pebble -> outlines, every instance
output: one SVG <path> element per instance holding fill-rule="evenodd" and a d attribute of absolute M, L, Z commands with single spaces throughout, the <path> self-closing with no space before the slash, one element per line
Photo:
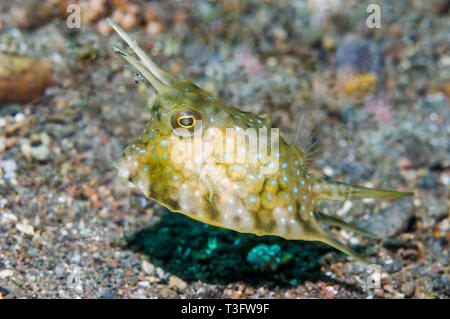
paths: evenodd
<path fill-rule="evenodd" d="M 57 265 L 54 270 L 56 277 L 60 279 L 64 277 L 66 273 L 66 272 L 63 266 L 59 265 Z"/>
<path fill-rule="evenodd" d="M 50 154 L 48 147 L 44 144 L 40 144 L 37 146 L 32 146 L 31 149 L 31 154 L 33 158 L 39 161 L 43 161 L 47 160 Z"/>
<path fill-rule="evenodd" d="M 414 206 L 411 199 L 403 199 L 395 202 L 379 212 L 375 212 L 369 216 L 369 218 L 361 220 L 356 224 L 360 227 L 374 233 L 381 238 L 387 238 L 404 232 L 407 228 L 410 221 L 414 214 Z"/>
<path fill-rule="evenodd" d="M 6 148 L 6 137 L 4 136 L 0 136 L 0 152 L 3 152 Z"/>
<path fill-rule="evenodd" d="M 5 279 L 9 277 L 12 277 L 14 273 L 13 272 L 13 271 L 9 269 L 5 269 L 0 271 L 0 279 Z"/>
<path fill-rule="evenodd" d="M 407 282 L 402 285 L 400 291 L 406 296 L 404 297 L 409 297 L 413 296 L 414 293 L 416 288 L 414 283 L 412 282 Z"/>
<path fill-rule="evenodd" d="M 382 69 L 383 58 L 380 49 L 372 42 L 364 40 L 359 40 L 355 41 L 350 41 L 339 46 L 336 53 L 336 63 L 338 68 L 348 67 L 358 73 L 367 73 L 372 72 L 376 74 Z"/>
<path fill-rule="evenodd" d="M 142 263 L 142 268 L 145 273 L 149 275 L 153 274 L 155 270 L 155 267 L 149 262 L 147 260 L 143 260 Z"/>
<path fill-rule="evenodd" d="M 32 225 L 30 225 L 26 222 L 21 222 L 16 224 L 16 229 L 23 233 L 27 235 L 33 235 L 34 233 L 34 229 Z"/>
<path fill-rule="evenodd" d="M 178 277 L 172 275 L 169 279 L 169 288 L 174 289 L 182 290 L 186 289 L 187 285 L 187 283 Z"/>
<path fill-rule="evenodd" d="M 421 188 L 428 189 L 428 190 L 431 189 L 435 188 L 438 184 L 438 180 L 435 176 L 431 175 L 424 175 L 426 176 L 422 176 L 419 180 L 419 184 Z"/>
<path fill-rule="evenodd" d="M 3 169 L 5 178 L 9 178 L 14 177 L 15 173 L 17 169 L 17 164 L 15 160 L 13 159 L 6 158 L 2 158 L 1 160 L 0 158 L 0 167 Z"/>
<path fill-rule="evenodd" d="M 0 60 L 4 66 L 0 68 L 0 102 L 7 103 L 26 103 L 32 101 L 40 96 L 45 92 L 46 88 L 53 84 L 51 63 L 49 61 L 0 53 Z"/>

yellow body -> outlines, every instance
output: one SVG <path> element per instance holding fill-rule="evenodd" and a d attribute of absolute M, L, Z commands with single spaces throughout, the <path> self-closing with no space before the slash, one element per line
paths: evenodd
<path fill-rule="evenodd" d="M 272 127 L 270 119 L 245 112 L 227 104 L 198 87 L 191 81 L 175 77 L 157 67 L 149 57 L 115 24 L 109 20 L 112 26 L 134 51 L 139 59 L 116 48 L 116 52 L 137 68 L 159 93 L 152 108 L 152 119 L 134 144 L 128 146 L 117 162 L 119 175 L 133 182 L 146 196 L 155 200 L 173 211 L 178 212 L 205 223 L 238 231 L 260 235 L 275 235 L 290 239 L 322 241 L 364 262 L 364 258 L 323 231 L 319 226 L 316 219 L 366 234 L 363 230 L 316 212 L 320 199 L 340 200 L 369 197 L 399 197 L 413 195 L 408 193 L 371 189 L 340 183 L 331 183 L 320 181 L 305 169 L 306 150 L 298 146 L 288 144 L 282 136 L 270 135 Z M 265 131 L 271 136 L 266 140 L 267 152 L 253 149 L 241 140 L 255 133 L 259 144 Z M 230 135 L 228 130 L 234 131 L 235 135 Z"/>

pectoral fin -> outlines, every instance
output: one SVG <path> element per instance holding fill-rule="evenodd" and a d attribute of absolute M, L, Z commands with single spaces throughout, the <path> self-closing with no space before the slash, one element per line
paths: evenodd
<path fill-rule="evenodd" d="M 374 239 L 378 238 L 376 234 L 360 228 L 356 226 L 343 221 L 335 217 L 330 216 L 324 214 L 320 212 L 315 212 L 315 216 L 319 222 L 320 221 L 332 226 L 334 226 L 351 231 L 352 232 L 360 234 Z"/>

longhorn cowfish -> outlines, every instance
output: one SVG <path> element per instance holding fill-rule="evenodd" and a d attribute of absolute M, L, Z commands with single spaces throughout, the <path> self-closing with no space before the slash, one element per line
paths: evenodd
<path fill-rule="evenodd" d="M 130 53 L 115 46 L 115 52 L 126 60 L 153 86 L 157 93 L 151 111 L 151 119 L 136 142 L 126 147 L 116 164 L 120 176 L 130 181 L 144 194 L 174 212 L 178 212 L 204 223 L 237 231 L 259 235 L 273 235 L 293 240 L 318 241 L 325 243 L 364 263 L 369 263 L 364 257 L 320 228 L 319 221 L 371 237 L 377 237 L 372 233 L 320 212 L 318 206 L 321 200 L 343 201 L 351 199 L 412 197 L 413 193 L 369 188 L 338 182 L 323 181 L 306 170 L 309 154 L 306 140 L 289 144 L 281 134 L 272 134 L 274 129 L 269 116 L 259 116 L 230 105 L 199 87 L 190 80 L 177 77 L 159 68 L 131 37 L 109 18 L 108 23 L 130 47 Z"/>

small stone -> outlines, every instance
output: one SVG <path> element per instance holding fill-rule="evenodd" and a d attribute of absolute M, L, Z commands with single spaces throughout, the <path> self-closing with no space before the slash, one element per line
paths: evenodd
<path fill-rule="evenodd" d="M 23 155 L 29 160 L 31 160 L 32 156 L 32 148 L 30 143 L 26 142 L 22 143 L 21 142 L 20 148 Z"/>
<path fill-rule="evenodd" d="M 0 136 L 0 152 L 3 152 L 6 148 L 6 137 L 4 136 Z"/>
<path fill-rule="evenodd" d="M 10 293 L 8 289 L 5 288 L 0 286 L 0 300 L 2 296 L 5 296 L 9 294 Z"/>
<path fill-rule="evenodd" d="M 383 56 L 380 48 L 373 43 L 365 40 L 351 40 L 344 44 L 340 44 L 336 53 L 336 64 L 339 69 L 344 68 L 349 68 L 356 73 L 373 73 L 377 74 L 383 69 Z"/>
<path fill-rule="evenodd" d="M 120 296 L 115 292 L 117 291 L 111 290 L 107 290 L 101 297 L 101 298 L 106 299 L 116 299 Z"/>
<path fill-rule="evenodd" d="M 377 235 L 381 238 L 387 238 L 401 233 L 406 230 L 411 219 L 414 213 L 414 206 L 410 198 L 397 201 L 386 208 L 369 216 L 369 218 L 361 220 L 357 224 L 357 226 L 367 230 Z"/>
<path fill-rule="evenodd" d="M 66 273 L 65 269 L 61 265 L 57 265 L 54 270 L 56 277 L 60 279 L 64 277 Z"/>
<path fill-rule="evenodd" d="M 435 188 L 438 184 L 438 179 L 432 175 L 424 175 L 426 176 L 422 176 L 419 180 L 419 184 L 421 188 L 427 189 L 431 189 Z"/>
<path fill-rule="evenodd" d="M 46 146 L 50 146 L 51 141 L 51 137 L 45 132 L 41 133 L 39 137 L 40 137 L 40 141 Z"/>
<path fill-rule="evenodd" d="M 31 154 L 33 158 L 39 161 L 44 161 L 48 159 L 50 153 L 48 147 L 43 144 L 39 144 L 38 146 L 32 146 L 31 149 Z"/>
<path fill-rule="evenodd" d="M 26 103 L 34 100 L 44 94 L 46 88 L 53 84 L 51 63 L 49 61 L 41 59 L 35 59 L 27 57 L 8 55 L 0 53 L 0 61 L 3 61 L 0 65 L 0 103 Z"/>
<path fill-rule="evenodd" d="M 1 271 L 0 272 L 0 279 L 5 279 L 9 277 L 12 277 L 14 273 L 13 272 L 13 271 L 9 269 L 5 269 Z"/>
<path fill-rule="evenodd" d="M 414 283 L 412 282 L 405 282 L 401 287 L 401 292 L 406 296 L 404 297 L 409 297 L 413 296 L 414 293 L 416 288 Z"/>
<path fill-rule="evenodd" d="M 0 166 L 5 174 L 5 178 L 10 178 L 14 176 L 17 169 L 17 164 L 15 160 L 13 159 L 3 158 L 5 159 L 0 159 Z"/>
<path fill-rule="evenodd" d="M 174 289 L 182 290 L 186 289 L 187 285 L 187 283 L 181 279 L 177 277 L 172 275 L 169 279 L 169 288 Z"/>
<path fill-rule="evenodd" d="M 26 222 L 16 223 L 16 229 L 20 231 L 20 232 L 31 236 L 32 235 L 34 234 L 34 229 L 32 225 L 30 225 Z"/>
<path fill-rule="evenodd" d="M 141 281 L 137 284 L 140 286 L 144 288 L 146 288 L 150 287 L 150 282 L 148 281 Z"/>
<path fill-rule="evenodd" d="M 155 267 L 150 263 L 146 260 L 145 259 L 142 263 L 142 268 L 145 273 L 149 275 L 152 275 L 154 273 L 155 269 Z"/>
<path fill-rule="evenodd" d="M 411 167 L 412 165 L 411 161 L 406 157 L 400 157 L 397 161 L 396 163 L 398 168 L 401 169 L 406 169 Z"/>

